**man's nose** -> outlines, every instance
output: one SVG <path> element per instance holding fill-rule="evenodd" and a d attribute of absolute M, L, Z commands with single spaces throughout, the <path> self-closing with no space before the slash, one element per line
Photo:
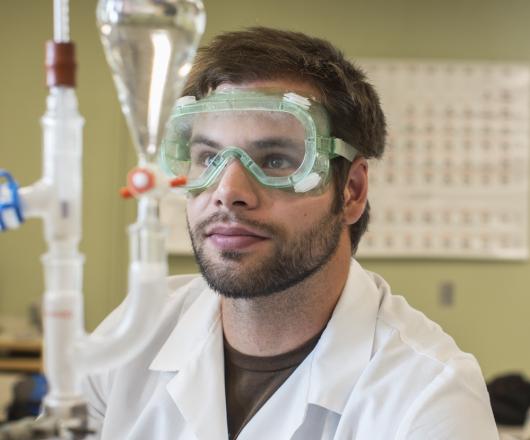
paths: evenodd
<path fill-rule="evenodd" d="M 239 161 L 234 159 L 230 162 L 222 172 L 213 193 L 213 200 L 217 207 L 223 206 L 229 209 L 237 208 L 252 209 L 258 205 L 258 196 L 256 192 L 256 185 L 259 185 L 251 175 L 246 171 L 244 167 Z"/>

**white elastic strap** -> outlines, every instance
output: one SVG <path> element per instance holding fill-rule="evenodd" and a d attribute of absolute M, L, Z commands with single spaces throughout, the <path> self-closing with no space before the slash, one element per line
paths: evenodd
<path fill-rule="evenodd" d="M 333 140 L 333 152 L 338 155 L 347 159 L 352 162 L 356 156 L 358 152 L 355 148 L 341 139 L 335 138 Z"/>

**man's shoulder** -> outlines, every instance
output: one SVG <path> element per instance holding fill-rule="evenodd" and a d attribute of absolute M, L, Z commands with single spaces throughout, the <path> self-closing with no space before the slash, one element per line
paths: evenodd
<path fill-rule="evenodd" d="M 174 304 L 186 308 L 208 287 L 203 277 L 196 273 L 194 274 L 174 275 L 167 278 L 168 292 L 169 292 L 168 303 Z"/>
<path fill-rule="evenodd" d="M 167 295 L 161 312 L 161 317 L 159 324 L 170 319 L 174 325 L 186 311 L 207 288 L 206 280 L 199 274 L 185 274 L 183 275 L 175 275 L 167 277 Z M 122 318 L 125 310 L 127 298 L 117 307 L 100 323 L 95 331 L 96 334 L 104 334 L 112 330 Z"/>
<path fill-rule="evenodd" d="M 460 349 L 453 338 L 443 330 L 441 326 L 430 319 L 423 313 L 409 305 L 404 297 L 392 294 L 383 279 L 374 274 L 370 274 L 378 286 L 383 291 L 377 319 L 372 355 L 372 359 L 385 358 L 386 367 L 395 368 L 402 374 L 414 377 L 416 382 L 424 380 L 426 384 L 438 377 L 452 377 L 471 392 L 484 397 L 485 390 L 483 377 L 478 363 L 473 355 L 465 352 Z"/>
<path fill-rule="evenodd" d="M 496 433 L 488 395 L 481 370 L 474 356 L 461 350 L 453 339 L 437 324 L 408 304 L 402 296 L 392 294 L 389 286 L 380 276 L 367 272 L 379 294 L 379 302 L 374 330 L 371 355 L 355 387 L 357 391 L 349 407 L 349 411 L 366 411 L 358 409 L 368 407 L 366 399 L 377 402 L 378 414 L 385 414 L 386 419 L 380 421 L 394 427 L 400 434 L 395 438 L 494 438 Z M 474 425 L 469 424 L 466 411 L 477 419 Z M 481 436 L 476 436 L 476 432 L 482 432 Z"/>
<path fill-rule="evenodd" d="M 186 287 L 192 283 L 196 284 L 201 282 L 205 283 L 204 279 L 199 274 L 195 273 L 190 274 L 172 275 L 167 278 L 167 282 L 168 288 L 171 294 L 182 294 L 182 288 Z"/>

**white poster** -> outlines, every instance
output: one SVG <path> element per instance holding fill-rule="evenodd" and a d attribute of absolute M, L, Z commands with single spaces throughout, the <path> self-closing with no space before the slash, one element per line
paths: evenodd
<path fill-rule="evenodd" d="M 369 197 L 372 208 L 372 218 L 368 233 L 361 242 L 359 254 L 364 257 L 415 257 L 524 259 L 528 257 L 527 229 L 528 225 L 528 97 L 529 71 L 526 66 L 504 64 L 367 60 L 360 63 L 371 82 L 379 92 L 388 123 L 389 139 L 384 159 L 371 163 Z"/>

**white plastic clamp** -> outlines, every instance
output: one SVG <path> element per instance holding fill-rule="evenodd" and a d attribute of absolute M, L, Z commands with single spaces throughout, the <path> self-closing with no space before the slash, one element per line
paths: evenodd
<path fill-rule="evenodd" d="M 283 95 L 283 99 L 288 102 L 295 104 L 307 110 L 311 107 L 311 101 L 307 98 L 297 94 L 293 92 L 288 92 Z"/>
<path fill-rule="evenodd" d="M 177 99 L 176 104 L 175 102 L 175 107 L 182 107 L 186 105 L 191 104 L 196 102 L 196 98 L 195 96 L 187 95 L 188 96 L 183 96 Z"/>

